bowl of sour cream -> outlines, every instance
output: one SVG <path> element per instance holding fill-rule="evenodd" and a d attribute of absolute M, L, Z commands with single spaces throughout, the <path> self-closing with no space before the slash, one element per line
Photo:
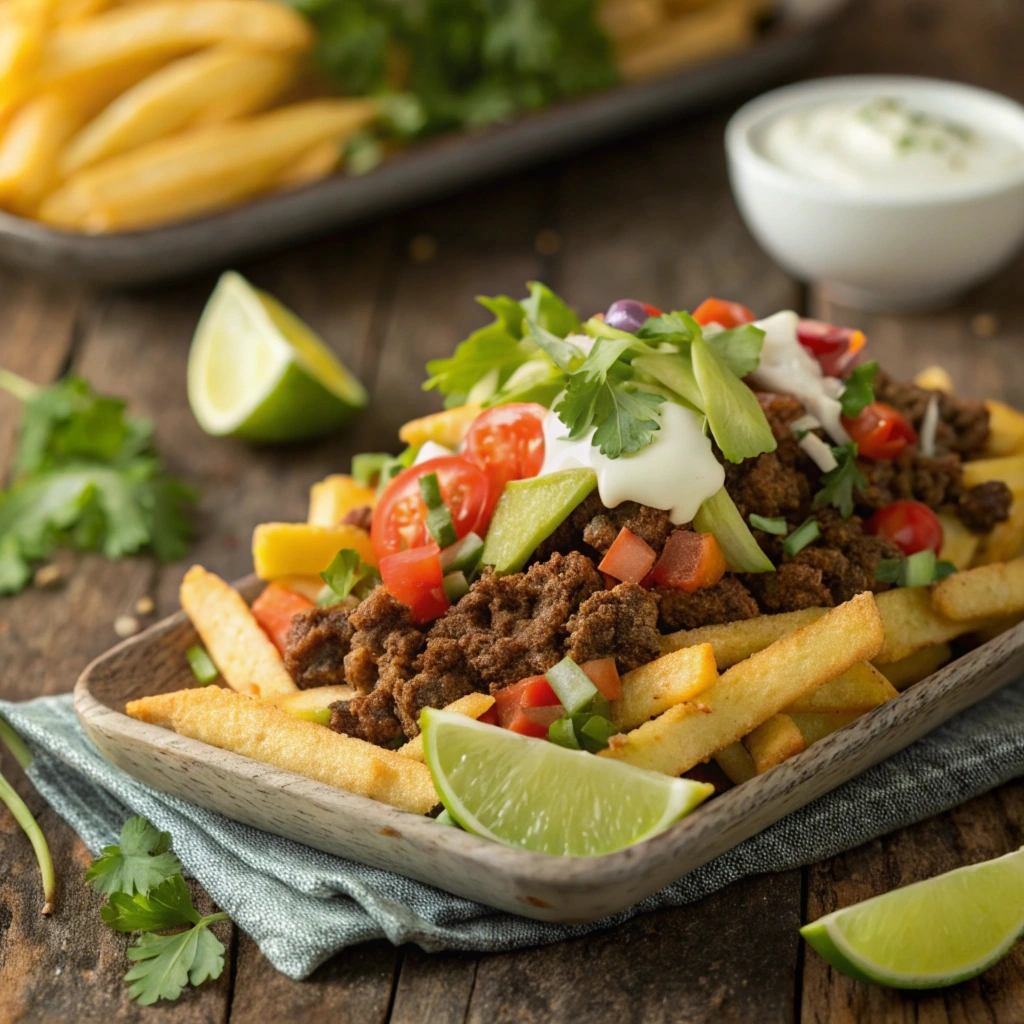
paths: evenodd
<path fill-rule="evenodd" d="M 998 94 L 958 83 L 919 78 L 865 75 L 802 82 L 767 93 L 745 105 L 731 118 L 726 134 L 730 179 L 739 208 L 753 236 L 784 268 L 801 279 L 822 284 L 830 296 L 842 304 L 870 310 L 909 311 L 944 305 L 1009 262 L 1024 241 L 1024 107 Z"/>

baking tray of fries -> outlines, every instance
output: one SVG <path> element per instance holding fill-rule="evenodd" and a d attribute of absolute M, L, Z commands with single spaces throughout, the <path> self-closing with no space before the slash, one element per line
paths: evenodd
<path fill-rule="evenodd" d="M 493 176 L 508 173 L 765 84 L 806 58 L 849 0 L 802 0 L 767 5 L 758 0 L 674 1 L 671 31 L 652 25 L 643 49 L 622 49 L 617 59 L 623 84 L 481 129 L 453 131 L 386 154 L 379 166 L 359 176 L 337 168 L 347 138 L 363 129 L 372 100 L 308 97 L 266 111 L 267 96 L 281 92 L 288 28 L 251 21 L 221 39 L 210 25 L 185 23 L 171 9 L 177 0 L 118 8 L 101 1 L 69 16 L 68 46 L 44 49 L 42 69 L 0 82 L 0 261 L 106 287 L 136 285 L 196 272 L 391 212 Z M 92 30 L 95 18 L 138 19 L 154 47 L 161 37 L 182 36 L 174 63 L 107 62 L 95 82 L 89 73 L 88 47 L 117 48 L 116 33 Z M 606 33 L 632 32 L 630 10 L 650 7 L 656 0 L 606 0 Z M 35 52 L 11 35 L 12 62 Z M 211 110 L 201 102 L 205 86 L 224 94 Z M 258 51 L 261 39 L 268 52 L 244 55 L 247 37 Z M 221 167 L 223 151 L 232 153 L 238 167 Z M 12 30 L 0 9 L 0 36 Z M 208 36 L 212 45 L 195 52 L 196 40 Z M 293 50 L 309 45 L 296 38 Z"/>

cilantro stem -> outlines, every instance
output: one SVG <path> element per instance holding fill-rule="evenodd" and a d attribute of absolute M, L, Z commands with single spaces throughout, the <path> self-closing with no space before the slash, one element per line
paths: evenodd
<path fill-rule="evenodd" d="M 7 391 L 23 402 L 29 401 L 41 390 L 39 386 L 16 374 L 0 367 L 0 388 Z"/>

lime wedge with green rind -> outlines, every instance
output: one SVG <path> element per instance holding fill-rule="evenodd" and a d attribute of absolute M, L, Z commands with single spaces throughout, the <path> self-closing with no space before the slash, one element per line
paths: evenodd
<path fill-rule="evenodd" d="M 308 326 L 272 297 L 253 288 L 241 275 L 230 271 L 223 274 L 208 301 L 195 333 L 188 361 L 188 397 L 193 412 L 203 431 L 216 436 L 232 436 L 258 442 L 292 441 L 328 434 L 343 426 L 355 412 L 366 405 L 368 398 L 365 388 Z"/>
<path fill-rule="evenodd" d="M 452 818 L 468 831 L 506 845 L 554 855 L 595 856 L 610 853 L 658 834 L 694 809 L 715 791 L 709 784 L 667 776 L 525 736 L 449 712 L 425 709 L 421 716 L 425 759 L 442 802 Z"/>
<path fill-rule="evenodd" d="M 975 977 L 1002 958 L 1024 931 L 1024 848 L 1001 858 L 967 866 L 836 911 L 801 928 L 801 934 L 836 969 L 853 978 L 902 989 L 925 989 L 947 986 Z"/>

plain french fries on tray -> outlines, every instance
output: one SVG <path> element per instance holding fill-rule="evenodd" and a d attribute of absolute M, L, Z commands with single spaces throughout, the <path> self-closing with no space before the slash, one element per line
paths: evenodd
<path fill-rule="evenodd" d="M 894 381 L 863 353 L 864 335 L 783 312 L 758 320 L 740 304 L 710 298 L 691 314 L 622 300 L 586 322 L 540 283 L 521 302 L 505 296 L 482 300 L 496 319 L 428 368 L 427 389 L 439 391 L 449 407 L 403 426 L 404 451 L 356 455 L 351 475 L 333 474 L 311 487 L 307 523 L 263 523 L 253 533 L 253 565 L 266 587 L 249 608 L 230 586 L 198 566 L 188 571 L 181 600 L 224 684 L 141 699 L 127 713 L 211 744 L 423 815 L 443 803 L 448 822 L 508 844 L 550 852 L 605 852 L 633 841 L 609 830 L 626 815 L 654 803 L 663 817 L 633 825 L 633 840 L 671 824 L 711 794 L 700 773 L 712 759 L 735 787 L 762 775 L 887 704 L 965 650 L 1024 618 L 1024 537 L 1008 559 L 977 565 L 1016 507 L 1004 456 L 989 458 L 989 407 L 943 392 L 944 419 L 928 428 L 942 461 L 921 455 L 922 411 L 937 392 Z M 545 847 L 548 826 L 556 818 L 584 843 Z M 800 399 L 787 391 L 798 367 Z"/>

